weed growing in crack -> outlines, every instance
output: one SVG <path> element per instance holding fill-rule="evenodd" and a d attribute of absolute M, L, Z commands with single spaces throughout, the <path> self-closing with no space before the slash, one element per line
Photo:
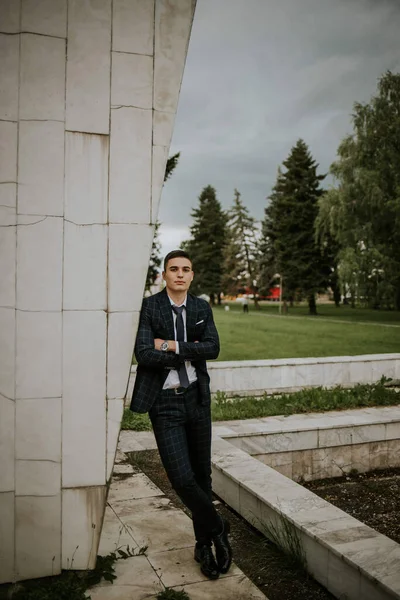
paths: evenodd
<path fill-rule="evenodd" d="M 274 544 L 278 550 L 284 553 L 287 557 L 292 566 L 307 572 L 307 560 L 300 536 L 296 528 L 288 519 L 281 515 L 278 521 L 261 521 L 258 517 L 254 517 L 253 521 L 253 525 L 263 533 L 268 540 Z"/>
<path fill-rule="evenodd" d="M 103 580 L 113 583 L 116 578 L 115 571 L 115 563 L 119 560 L 123 560 L 132 557 L 142 555 L 148 550 L 146 546 L 133 551 L 128 545 L 117 549 L 113 552 L 106 556 L 97 556 L 96 567 L 90 571 L 74 571 L 71 569 L 63 571 L 60 575 L 52 577 L 38 579 L 0 587 L 0 600 L 90 600 L 90 595 L 87 595 L 87 589 L 99 583 Z"/>

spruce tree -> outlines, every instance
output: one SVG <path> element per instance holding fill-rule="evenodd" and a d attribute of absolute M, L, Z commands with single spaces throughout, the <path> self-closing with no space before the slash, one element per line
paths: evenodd
<path fill-rule="evenodd" d="M 224 277 L 223 279 L 224 287 L 228 293 L 237 293 L 240 288 L 249 287 L 253 293 L 255 306 L 258 308 L 258 304 L 256 295 L 257 291 L 255 283 L 257 276 L 258 254 L 259 252 L 256 231 L 255 219 L 250 215 L 248 210 L 241 200 L 241 193 L 235 188 L 234 195 L 235 193 L 234 203 L 228 214 L 228 242 L 224 254 Z"/>
<path fill-rule="evenodd" d="M 181 247 L 189 253 L 193 261 L 193 268 L 195 275 L 191 290 L 198 295 L 204 293 L 210 296 L 210 301 L 213 305 L 217 297 L 219 304 L 222 289 L 223 259 L 223 251 L 226 240 L 226 217 L 217 198 L 215 188 L 208 184 L 202 191 L 198 199 L 200 205 L 192 211 L 193 223 L 190 229 L 191 238 L 182 243 Z"/>
<path fill-rule="evenodd" d="M 271 267 L 269 272 L 279 273 L 282 279 L 284 299 L 292 300 L 294 296 L 298 294 L 307 298 L 310 314 L 317 314 L 315 297 L 317 292 L 322 290 L 328 285 L 328 278 L 331 270 L 327 256 L 322 253 L 315 237 L 315 222 L 318 212 L 318 200 L 323 193 L 320 183 L 326 176 L 317 174 L 318 165 L 313 159 L 305 142 L 300 139 L 292 149 L 288 157 L 283 163 L 284 168 L 278 172 L 277 181 L 269 198 L 270 202 L 266 209 L 262 232 L 262 243 L 267 250 L 267 255 L 262 258 Z"/>
<path fill-rule="evenodd" d="M 272 193 L 269 198 L 270 202 L 265 211 L 265 217 L 262 222 L 261 233 L 259 244 L 259 262 L 258 266 L 259 288 L 262 295 L 268 295 L 271 285 L 277 280 L 276 276 L 279 272 L 280 266 L 277 261 L 276 244 L 277 233 L 276 228 L 277 219 L 276 214 L 276 209 L 279 204 L 278 198 L 280 191 L 282 176 L 281 167 L 278 167 L 277 182 L 273 189 Z"/>

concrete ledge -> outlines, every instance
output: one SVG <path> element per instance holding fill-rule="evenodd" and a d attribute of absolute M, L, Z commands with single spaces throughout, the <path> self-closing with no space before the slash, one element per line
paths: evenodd
<path fill-rule="evenodd" d="M 309 481 L 316 479 L 341 476 L 355 469 L 359 472 L 396 467 L 400 467 L 400 407 L 383 407 L 339 412 L 335 411 L 318 415 L 292 415 L 288 417 L 268 417 L 250 421 L 234 421 L 214 424 L 213 431 L 242 450 L 295 481 Z"/>
<path fill-rule="evenodd" d="M 333 387 L 338 385 L 350 387 L 358 383 L 370 383 L 378 381 L 382 376 L 394 379 L 400 378 L 400 353 L 387 354 L 346 356 L 295 358 L 267 360 L 212 362 L 208 364 L 211 381 L 211 390 L 213 394 L 219 391 L 232 395 L 261 395 L 265 393 L 278 393 L 295 391 L 306 388 L 319 387 Z M 133 365 L 127 393 L 127 399 L 131 398 L 137 368 Z"/>
<path fill-rule="evenodd" d="M 256 437 L 258 426 L 265 437 L 268 427 L 272 435 L 277 435 L 280 424 L 281 434 L 287 441 L 290 428 L 294 431 L 299 427 L 312 438 L 312 432 L 317 433 L 321 426 L 321 415 L 298 415 L 285 419 L 281 417 L 237 423 L 235 433 L 233 422 L 220 424 L 213 428 L 213 489 L 224 501 L 261 531 L 268 536 L 266 523 L 281 532 L 283 520 L 291 525 L 302 546 L 310 573 L 336 597 L 351 600 L 391 600 L 400 598 L 400 545 L 335 507 L 272 468 L 262 463 L 231 443 L 235 436 L 249 436 L 250 431 Z M 341 417 L 343 425 L 354 427 L 376 426 L 391 427 L 400 416 L 399 406 L 385 409 L 371 409 L 325 414 L 325 431 L 337 429 L 337 421 Z M 329 427 L 329 417 L 332 424 L 336 423 L 334 427 Z M 372 437 L 378 435 L 371 430 Z"/>

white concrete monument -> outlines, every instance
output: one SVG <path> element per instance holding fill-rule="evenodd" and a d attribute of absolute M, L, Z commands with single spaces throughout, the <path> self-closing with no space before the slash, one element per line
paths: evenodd
<path fill-rule="evenodd" d="M 64 568 L 90 569 L 95 563 L 106 495 L 106 484 L 111 474 L 130 369 L 133 346 L 172 131 L 196 0 L 0 0 L 0 583 L 55 574 Z"/>

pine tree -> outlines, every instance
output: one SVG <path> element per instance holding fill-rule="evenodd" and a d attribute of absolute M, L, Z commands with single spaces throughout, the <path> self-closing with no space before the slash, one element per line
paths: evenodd
<path fill-rule="evenodd" d="M 255 306 L 258 307 L 257 297 L 256 296 L 257 290 L 255 282 L 257 277 L 258 253 L 259 253 L 257 240 L 255 219 L 251 217 L 247 208 L 241 200 L 241 195 L 236 188 L 234 192 L 235 196 L 233 206 L 228 213 L 228 242 L 224 254 L 224 276 L 223 281 L 224 287 L 227 292 L 236 294 L 240 288 L 250 288 L 254 297 Z"/>
<path fill-rule="evenodd" d="M 189 253 L 193 261 L 193 268 L 195 275 L 191 290 L 198 295 L 204 293 L 210 296 L 210 301 L 213 305 L 217 296 L 219 304 L 222 287 L 221 283 L 223 271 L 223 251 L 226 240 L 226 217 L 217 198 L 215 188 L 209 185 L 202 190 L 198 200 L 200 205 L 192 211 L 193 223 L 190 229 L 191 238 L 182 243 L 181 247 Z"/>
<path fill-rule="evenodd" d="M 146 278 L 145 290 L 150 291 L 151 286 L 155 284 L 161 266 L 162 260 L 160 253 L 161 251 L 161 244 L 159 238 L 159 229 L 161 224 L 158 220 L 155 225 L 154 235 L 151 254 L 149 264 L 149 266 Z M 177 166 L 180 158 L 180 153 L 176 153 L 176 154 L 168 158 L 164 178 L 164 183 L 168 180 Z"/>
<path fill-rule="evenodd" d="M 327 286 L 330 269 L 328 257 L 322 253 L 315 238 L 315 222 L 318 212 L 318 200 L 323 192 L 319 184 L 325 176 L 317 174 L 318 165 L 313 159 L 305 142 L 300 139 L 292 149 L 288 157 L 283 163 L 285 170 L 279 170 L 276 183 L 269 198 L 270 202 L 265 211 L 262 233 L 262 242 L 267 253 L 263 258 L 265 264 L 270 265 L 270 272 L 274 271 L 281 276 L 284 298 L 291 300 L 297 294 L 305 296 L 308 300 L 310 314 L 317 314 L 315 295 Z"/>

